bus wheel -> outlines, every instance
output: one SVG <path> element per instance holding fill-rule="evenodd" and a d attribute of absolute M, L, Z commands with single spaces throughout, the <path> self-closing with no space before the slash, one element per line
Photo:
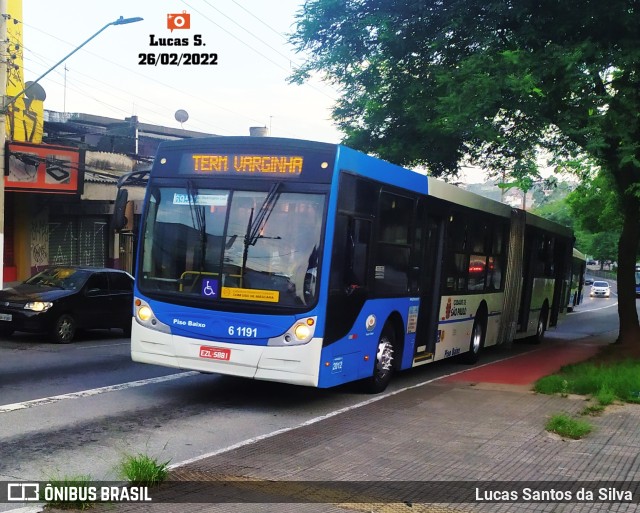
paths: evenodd
<path fill-rule="evenodd" d="M 472 330 L 470 339 L 469 350 L 462 355 L 461 361 L 466 364 L 475 364 L 479 359 L 480 353 L 484 345 L 484 326 L 482 320 L 476 316 Z"/>
<path fill-rule="evenodd" d="M 76 331 L 76 323 L 73 317 L 67 314 L 62 314 L 55 322 L 52 330 L 51 335 L 54 342 L 62 344 L 70 343 L 73 339 Z"/>
<path fill-rule="evenodd" d="M 391 327 L 387 325 L 384 328 L 380 336 L 376 352 L 376 358 L 374 364 L 373 375 L 365 381 L 365 390 L 369 393 L 379 393 L 385 390 L 391 380 L 394 369 L 394 355 L 395 333 Z"/>
<path fill-rule="evenodd" d="M 546 330 L 547 320 L 547 309 L 546 304 L 540 314 L 537 326 L 536 333 L 531 340 L 533 344 L 539 344 L 543 341 Z"/>

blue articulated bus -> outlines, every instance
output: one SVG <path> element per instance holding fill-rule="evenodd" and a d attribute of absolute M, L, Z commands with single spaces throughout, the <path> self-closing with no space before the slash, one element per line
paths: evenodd
<path fill-rule="evenodd" d="M 540 342 L 548 326 L 554 326 L 568 304 L 573 237 L 567 228 L 340 145 L 269 137 L 210 137 L 161 143 L 147 180 L 138 241 L 131 348 L 133 361 L 315 387 L 331 387 L 360 379 L 372 393 L 384 390 L 395 372 L 454 356 L 473 364 L 484 347 L 527 337 Z M 126 187 L 126 178 L 119 191 L 116 213 Z"/>

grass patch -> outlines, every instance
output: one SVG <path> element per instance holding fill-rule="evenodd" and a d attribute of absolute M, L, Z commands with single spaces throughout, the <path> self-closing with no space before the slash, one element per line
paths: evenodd
<path fill-rule="evenodd" d="M 568 385 L 567 381 L 564 377 L 559 374 L 554 374 L 541 378 L 535 382 L 534 386 L 534 390 L 539 393 L 550 395 L 558 393 L 565 393 L 563 392 Z"/>
<path fill-rule="evenodd" d="M 565 414 L 556 414 L 551 417 L 544 428 L 548 431 L 553 432 L 565 438 L 579 439 L 589 434 L 592 430 L 592 426 L 588 423 L 582 420 L 575 419 Z"/>
<path fill-rule="evenodd" d="M 591 405 L 586 407 L 582 410 L 581 415 L 587 416 L 597 416 L 601 414 L 602 414 L 605 409 L 605 406 L 600 404 L 594 404 L 596 405 Z"/>
<path fill-rule="evenodd" d="M 156 459 L 144 454 L 126 455 L 120 465 L 119 469 L 121 477 L 137 485 L 153 486 L 162 483 L 166 478 L 168 474 L 168 467 L 169 461 L 161 463 Z"/>
<path fill-rule="evenodd" d="M 597 400 L 599 404 L 603 406 L 603 407 L 611 404 L 615 401 L 617 397 L 615 392 L 610 388 L 608 384 L 604 384 L 598 391 L 595 395 L 595 399 Z"/>
<path fill-rule="evenodd" d="M 571 393 L 583 395 L 590 395 L 596 398 L 600 404 L 607 405 L 617 400 L 625 402 L 640 403 L 640 361 L 630 359 L 625 361 L 602 364 L 596 364 L 592 362 L 580 363 L 563 367 L 557 374 L 543 377 L 534 384 L 534 390 L 539 393 L 550 394 L 566 394 Z"/>
<path fill-rule="evenodd" d="M 40 499 L 45 503 L 48 508 L 55 508 L 65 510 L 86 510 L 94 506 L 94 501 L 91 496 L 89 488 L 93 487 L 91 477 L 84 475 L 65 477 L 58 479 L 51 479 L 46 482 L 51 486 L 47 486 L 47 490 L 43 489 L 40 490 Z"/>

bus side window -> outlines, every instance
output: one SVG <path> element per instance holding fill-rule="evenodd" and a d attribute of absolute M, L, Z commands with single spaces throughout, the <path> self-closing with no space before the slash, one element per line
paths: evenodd
<path fill-rule="evenodd" d="M 443 283 L 446 293 L 461 293 L 466 291 L 467 287 L 467 279 L 469 271 L 469 264 L 467 238 L 466 218 L 462 213 L 454 212 L 450 217 L 446 232 L 445 245 L 443 256 L 443 269 L 445 273 Z"/>
<path fill-rule="evenodd" d="M 348 238 L 349 252 L 347 256 L 347 271 L 345 284 L 349 289 L 365 287 L 367 283 L 367 264 L 370 240 L 371 228 L 371 222 L 366 220 L 352 218 L 349 228 Z"/>
<path fill-rule="evenodd" d="M 344 280 L 345 262 L 347 258 L 347 246 L 349 226 L 349 216 L 338 214 L 336 218 L 332 251 L 330 279 L 330 290 L 332 293 L 343 292 Z"/>
<path fill-rule="evenodd" d="M 336 219 L 334 242 L 332 256 L 330 289 L 334 292 L 345 292 L 349 293 L 358 288 L 365 287 L 367 283 L 367 264 L 370 240 L 371 222 L 345 215 L 339 214 Z"/>
<path fill-rule="evenodd" d="M 409 291 L 410 273 L 411 235 L 414 222 L 414 199 L 383 191 L 380 197 L 380 203 L 378 217 L 378 236 L 374 262 L 375 274 L 374 284 L 376 295 L 382 296 L 397 295 L 405 295 Z"/>

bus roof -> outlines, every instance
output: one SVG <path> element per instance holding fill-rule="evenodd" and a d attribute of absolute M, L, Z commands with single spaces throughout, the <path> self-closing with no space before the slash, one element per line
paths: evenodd
<path fill-rule="evenodd" d="M 340 165 L 337 171 L 344 170 L 411 191 L 431 196 L 470 208 L 484 211 L 507 218 L 511 217 L 512 211 L 519 209 L 465 190 L 440 180 L 368 155 L 343 145 L 298 139 L 270 137 L 242 136 L 214 136 L 171 141 L 163 141 L 159 146 L 152 172 L 163 173 L 163 163 L 172 158 L 172 164 L 177 165 L 176 156 L 182 153 L 207 152 L 238 152 L 239 155 L 247 151 L 257 154 L 270 155 L 277 154 L 316 155 L 311 161 L 314 170 L 303 172 L 312 179 L 319 179 L 326 182 L 331 180 L 335 164 Z M 528 225 L 551 231 L 567 237 L 572 237 L 572 230 L 561 225 L 526 212 L 525 218 Z M 323 166 L 322 173 L 317 169 L 321 161 Z M 276 176 L 263 176 L 271 180 Z"/>

